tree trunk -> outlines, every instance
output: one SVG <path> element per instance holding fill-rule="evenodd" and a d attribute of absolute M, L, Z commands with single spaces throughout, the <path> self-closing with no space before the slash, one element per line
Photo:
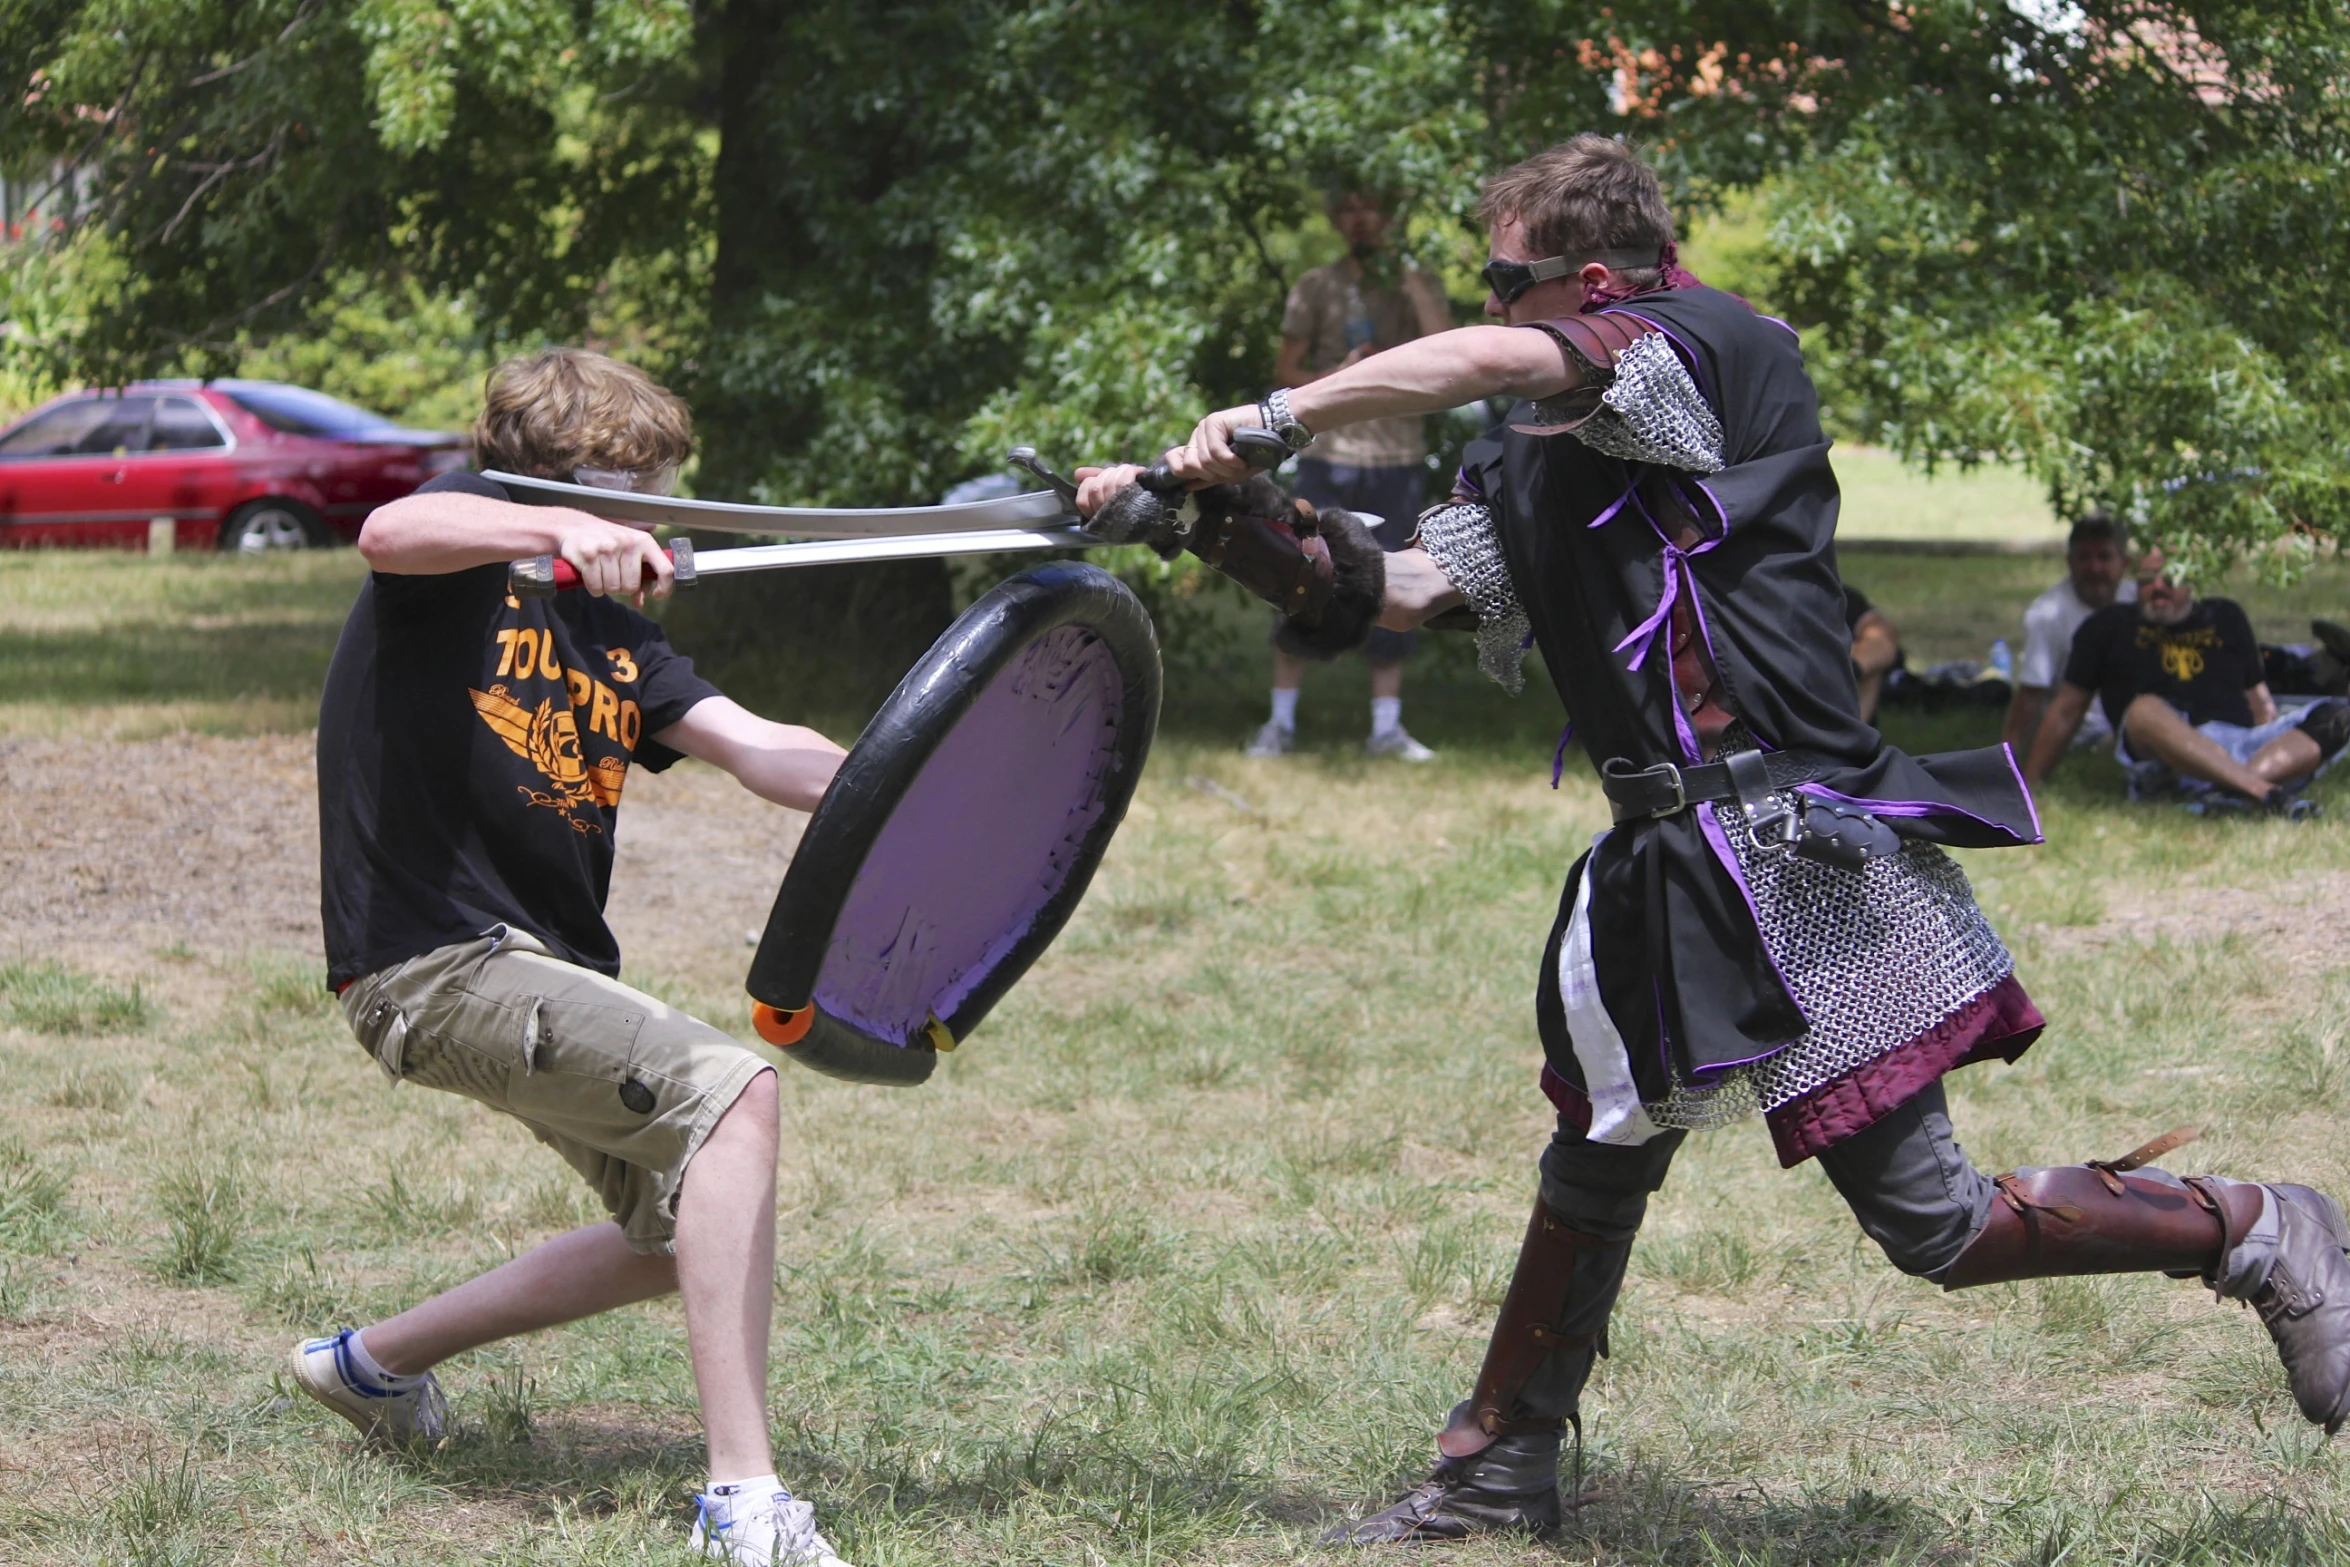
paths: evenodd
<path fill-rule="evenodd" d="M 771 291 L 790 288 L 795 259 L 809 254 L 805 225 L 776 173 L 790 161 L 790 148 L 774 146 L 773 95 L 790 90 L 790 31 L 805 9 L 804 0 L 726 0 L 709 22 L 718 59 L 718 152 L 713 173 L 715 251 L 710 280 L 710 332 L 693 398 L 701 437 L 700 491 L 708 496 L 743 496 L 771 470 L 780 433 L 813 424 L 814 389 L 759 390 L 730 385 L 722 346 L 752 339 L 762 330 L 762 302 Z M 780 719 L 815 719 L 836 730 L 860 727 L 904 672 L 952 621 L 952 587 L 943 561 L 911 561 L 779 571 L 707 584 L 677 598 L 665 618 L 674 641 L 741 700 Z"/>

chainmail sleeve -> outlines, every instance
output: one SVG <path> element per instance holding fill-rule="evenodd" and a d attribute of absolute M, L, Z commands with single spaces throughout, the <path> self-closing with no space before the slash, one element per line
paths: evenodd
<path fill-rule="evenodd" d="M 1418 541 L 1452 585 L 1461 591 L 1480 622 L 1475 635 L 1480 671 L 1514 695 L 1524 691 L 1523 654 L 1531 628 L 1504 558 L 1490 510 L 1482 503 L 1457 501 L 1430 510 L 1420 519 Z"/>
<path fill-rule="evenodd" d="M 1597 367 L 1569 341 L 1558 339 L 1584 370 L 1584 383 L 1557 398 L 1535 403 L 1535 418 L 1544 429 L 1568 433 L 1595 451 L 1630 462 L 1664 465 L 1699 474 L 1711 474 L 1724 468 L 1724 431 L 1663 332 L 1642 336 L 1618 354 L 1612 367 Z"/>

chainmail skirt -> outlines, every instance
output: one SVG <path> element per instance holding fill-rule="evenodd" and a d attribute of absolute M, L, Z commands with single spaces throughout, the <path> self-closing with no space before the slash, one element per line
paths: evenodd
<path fill-rule="evenodd" d="M 1978 907 L 1962 868 L 1937 846 L 1915 842 L 1852 873 L 1757 842 L 1743 809 L 1733 800 L 1710 805 L 1752 902 L 1763 944 L 1807 1022 L 1805 1033 L 1770 1057 L 1675 1084 L 1665 1098 L 1642 1106 L 1658 1127 L 1706 1129 L 1788 1104 L 1906 1045 L 2013 974 L 2013 959 Z"/>

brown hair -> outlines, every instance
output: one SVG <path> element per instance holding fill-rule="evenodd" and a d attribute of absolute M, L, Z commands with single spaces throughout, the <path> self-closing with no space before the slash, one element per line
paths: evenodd
<path fill-rule="evenodd" d="M 475 427 L 475 459 L 480 468 L 569 481 L 576 467 L 647 471 L 684 462 L 692 447 L 691 413 L 683 402 L 634 367 L 587 349 L 557 348 L 505 360 L 490 373 L 485 383 L 485 405 Z"/>
<path fill-rule="evenodd" d="M 1589 132 L 1547 149 L 1493 177 L 1486 183 L 1477 217 L 1489 230 L 1506 218 L 1520 222 L 1537 257 L 1560 255 L 1574 258 L 1601 251 L 1626 250 L 1657 257 L 1674 239 L 1674 225 L 1654 170 L 1624 143 Z M 1615 268 L 1637 286 L 1648 286 L 1659 280 L 1660 268 L 1654 264 Z"/>

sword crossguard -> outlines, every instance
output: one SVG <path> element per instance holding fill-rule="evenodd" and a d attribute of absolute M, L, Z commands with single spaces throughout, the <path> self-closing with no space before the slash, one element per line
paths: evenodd
<path fill-rule="evenodd" d="M 1078 492 L 1076 484 L 1041 462 L 1034 447 L 1020 446 L 1012 449 L 1007 455 L 1007 462 L 1026 471 L 1060 494 L 1064 501 L 1074 508 Z"/>

